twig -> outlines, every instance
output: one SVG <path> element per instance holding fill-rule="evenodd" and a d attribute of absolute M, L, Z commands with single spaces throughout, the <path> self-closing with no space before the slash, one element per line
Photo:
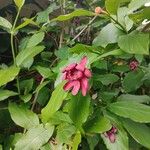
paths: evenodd
<path fill-rule="evenodd" d="M 93 20 L 90 20 L 88 24 L 75 36 L 71 41 L 73 41 L 77 39 L 88 27 L 96 18 L 98 16 L 95 16 L 91 19 Z"/>

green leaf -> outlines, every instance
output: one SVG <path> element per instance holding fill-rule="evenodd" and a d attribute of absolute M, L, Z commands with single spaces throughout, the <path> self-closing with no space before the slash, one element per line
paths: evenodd
<path fill-rule="evenodd" d="M 134 121 L 139 122 L 147 123 L 150 122 L 150 106 L 149 106 L 135 102 L 128 102 L 130 101 L 126 102 L 122 101 L 123 102 L 116 102 L 109 105 L 108 108 L 110 111 L 120 116 L 127 118 L 129 118 Z"/>
<path fill-rule="evenodd" d="M 44 32 L 40 32 L 38 33 L 37 33 L 31 36 L 27 44 L 27 48 L 36 46 L 37 45 L 41 42 L 43 41 L 45 34 Z"/>
<path fill-rule="evenodd" d="M 149 103 L 150 101 L 150 97 L 146 95 L 135 95 L 127 94 L 124 94 L 120 95 L 117 99 L 117 101 L 128 101 L 126 102 L 130 101 L 128 102 L 132 101 L 130 102 L 144 103 Z"/>
<path fill-rule="evenodd" d="M 45 47 L 43 46 L 34 46 L 36 47 L 31 47 L 23 50 L 20 52 L 19 53 L 16 58 L 17 67 L 18 66 L 19 66 L 28 61 L 35 56 L 44 50 Z"/>
<path fill-rule="evenodd" d="M 52 71 L 49 69 L 51 68 L 39 66 L 36 66 L 37 71 L 45 78 L 50 78 L 48 77 L 52 76 Z"/>
<path fill-rule="evenodd" d="M 128 15 L 128 11 L 129 11 L 127 7 L 122 7 L 118 9 L 117 14 L 117 19 L 120 24 L 127 30 L 125 31 L 129 31 L 131 29 L 133 25 L 133 21 L 130 19 L 129 19 Z"/>
<path fill-rule="evenodd" d="M 113 23 L 110 23 L 108 24 L 104 27 L 102 29 L 98 35 L 94 40 L 93 42 L 94 46 L 101 46 L 105 48 L 108 44 L 117 43 L 117 41 L 119 37 L 119 36 L 123 34 L 124 33 L 115 26 L 114 25 Z"/>
<path fill-rule="evenodd" d="M 23 6 L 25 2 L 25 0 L 14 0 L 15 3 L 19 10 L 20 8 L 21 10 L 22 5 Z"/>
<path fill-rule="evenodd" d="M 16 124 L 27 129 L 34 127 L 38 125 L 39 125 L 39 120 L 37 115 L 31 111 L 26 107 L 24 106 L 26 105 L 20 105 L 20 106 L 14 103 L 9 103 L 9 104 L 8 108 L 12 119 Z"/>
<path fill-rule="evenodd" d="M 98 75 L 97 74 L 94 76 L 94 80 L 99 81 L 104 85 L 107 85 L 112 84 L 119 80 L 119 77 L 118 76 L 114 74 L 110 74 Z"/>
<path fill-rule="evenodd" d="M 94 16 L 95 14 L 95 13 L 82 9 L 78 9 L 69 14 L 63 15 L 58 16 L 58 17 L 51 20 L 52 21 L 64 21 L 72 19 L 73 17 L 86 16 Z"/>
<path fill-rule="evenodd" d="M 63 123 L 67 123 L 72 124 L 73 123 L 68 114 L 66 113 L 61 112 L 63 111 L 58 111 L 50 118 L 49 123 L 56 125 Z"/>
<path fill-rule="evenodd" d="M 2 17 L 0 17 L 0 27 L 1 27 L 7 31 L 10 31 L 12 27 L 12 25 L 9 21 Z"/>
<path fill-rule="evenodd" d="M 81 133 L 78 131 L 75 135 L 74 140 L 73 138 L 72 150 L 78 150 L 78 147 L 81 141 Z"/>
<path fill-rule="evenodd" d="M 106 117 L 99 115 L 97 115 L 97 116 L 86 122 L 84 126 L 84 130 L 87 132 L 94 133 L 102 133 L 111 129 L 112 126 L 110 122 Z"/>
<path fill-rule="evenodd" d="M 129 8 L 129 12 L 127 13 L 133 12 L 143 6 L 144 6 L 144 4 L 149 2 L 149 0 L 141 0 L 143 1 L 139 0 L 132 0 L 129 5 L 128 8 Z"/>
<path fill-rule="evenodd" d="M 64 124 L 60 124 L 57 128 L 57 133 L 56 140 L 60 143 L 68 143 L 70 140 L 71 136 L 75 133 L 76 129 L 74 126 L 69 124 L 63 123 Z"/>
<path fill-rule="evenodd" d="M 93 135 L 91 135 L 87 136 L 87 140 L 89 147 L 90 150 L 94 150 L 94 149 L 99 142 L 99 135 L 95 134 Z"/>
<path fill-rule="evenodd" d="M 45 10 L 41 12 L 37 13 L 37 18 L 36 22 L 40 23 L 44 23 L 49 21 L 49 14 L 53 12 L 55 10 L 59 8 L 56 4 L 57 3 L 52 3 L 51 1 L 52 5 L 51 3 L 50 6 Z"/>
<path fill-rule="evenodd" d="M 149 34 L 140 33 L 134 32 L 131 33 L 126 35 L 124 35 L 120 36 L 118 40 L 118 44 L 121 49 L 126 52 L 132 54 L 142 54 L 149 55 Z"/>
<path fill-rule="evenodd" d="M 85 96 L 83 97 L 80 93 L 76 96 L 72 96 L 70 102 L 69 112 L 68 112 L 70 117 L 76 126 L 76 127 L 80 129 L 82 125 L 86 120 L 89 114 L 90 98 L 89 96 Z"/>
<path fill-rule="evenodd" d="M 36 17 L 32 17 L 34 18 L 28 19 L 26 18 L 24 22 L 15 28 L 15 32 L 16 31 L 27 26 L 27 25 L 31 24 L 38 25 L 32 20 Z"/>
<path fill-rule="evenodd" d="M 2 101 L 8 98 L 9 97 L 18 95 L 18 93 L 8 90 L 0 90 L 0 101 Z"/>
<path fill-rule="evenodd" d="M 43 145 L 48 142 L 48 141 L 52 135 L 54 130 L 54 126 L 49 125 L 51 124 L 46 124 L 44 127 L 42 124 L 38 126 L 33 128 L 30 128 L 23 137 L 19 139 L 20 140 L 16 143 L 15 148 L 15 150 L 36 150 L 41 149 L 39 148 L 43 146 L 41 145 Z"/>
<path fill-rule="evenodd" d="M 51 97 L 47 105 L 42 109 L 41 113 L 41 117 L 43 122 L 47 122 L 53 115 L 61 106 L 63 101 L 66 97 L 67 96 L 67 92 L 65 92 L 63 88 L 64 84 L 64 82 L 63 82 L 59 84 L 53 92 Z"/>
<path fill-rule="evenodd" d="M 122 119 L 123 125 L 129 133 L 137 142 L 146 147 L 149 149 L 150 149 L 150 141 L 149 143 L 150 135 L 150 128 L 144 124 L 139 123 L 131 121 L 132 120 L 127 119 L 123 120 L 125 119 Z"/>
<path fill-rule="evenodd" d="M 144 73 L 142 71 L 138 70 L 134 72 L 129 72 L 125 77 L 123 81 L 123 87 L 126 92 L 131 92 L 136 90 L 143 84 L 143 80 L 142 80 L 144 76 Z"/>
<path fill-rule="evenodd" d="M 4 85 L 13 80 L 14 80 L 14 79 L 18 74 L 20 70 L 20 68 L 13 66 L 10 67 L 5 69 L 1 69 L 0 72 L 0 80 L 1 78 L 0 82 L 0 86 Z"/>
<path fill-rule="evenodd" d="M 55 51 L 55 55 L 59 58 L 61 59 L 65 59 L 69 58 L 69 54 L 68 47 L 61 47 L 63 48 L 59 48 L 59 49 Z"/>
<path fill-rule="evenodd" d="M 108 12 L 112 14 L 116 14 L 119 7 L 121 3 L 123 3 L 131 1 L 132 0 L 106 0 L 105 3 L 106 8 Z"/>
<path fill-rule="evenodd" d="M 20 95 L 21 100 L 22 100 L 26 103 L 30 101 L 32 97 L 32 94 L 28 94 L 24 95 Z"/>

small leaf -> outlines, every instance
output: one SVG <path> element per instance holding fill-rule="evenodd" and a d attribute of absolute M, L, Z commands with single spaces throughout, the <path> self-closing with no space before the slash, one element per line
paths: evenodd
<path fill-rule="evenodd" d="M 0 17 L 0 27 L 4 28 L 7 32 L 7 30 L 10 31 L 12 27 L 12 25 L 9 21 L 2 17 Z"/>
<path fill-rule="evenodd" d="M 123 34 L 123 32 L 116 27 L 115 27 L 113 23 L 110 23 L 108 24 L 104 27 L 102 29 L 96 38 L 94 39 L 93 44 L 96 46 L 101 46 L 105 48 L 108 44 L 117 43 L 117 41 L 119 37 L 119 36 Z"/>
<path fill-rule="evenodd" d="M 107 118 L 100 115 L 97 115 L 97 116 L 86 122 L 84 126 L 84 130 L 87 132 L 94 133 L 102 133 L 107 131 L 111 129 L 112 126 L 110 122 Z"/>
<path fill-rule="evenodd" d="M 41 42 L 43 41 L 45 35 L 44 32 L 40 32 L 38 33 L 37 33 L 31 36 L 27 44 L 27 48 L 36 46 L 37 45 Z"/>
<path fill-rule="evenodd" d="M 34 46 L 36 47 L 31 47 L 23 50 L 20 52 L 19 53 L 16 58 L 17 67 L 18 66 L 19 66 L 26 62 L 38 54 L 43 51 L 45 47 L 43 46 Z"/>
<path fill-rule="evenodd" d="M 82 125 L 86 120 L 89 114 L 90 98 L 89 96 L 85 96 L 83 97 L 80 93 L 76 96 L 72 96 L 69 104 L 70 108 L 69 106 L 69 115 L 72 120 L 76 126 L 76 127 L 80 129 Z"/>
<path fill-rule="evenodd" d="M 21 10 L 22 5 L 23 6 L 25 2 L 25 0 L 14 0 L 15 3 L 19 10 L 20 8 Z"/>
<path fill-rule="evenodd" d="M 37 71 L 45 78 L 50 78 L 48 77 L 52 76 L 52 71 L 49 69 L 51 68 L 39 66 L 36 66 Z"/>
<path fill-rule="evenodd" d="M 122 101 L 123 102 L 116 102 L 109 105 L 108 108 L 110 111 L 120 116 L 127 118 L 129 118 L 134 121 L 139 122 L 147 123 L 150 122 L 150 106 L 149 106 L 135 102 L 128 102 L 130 101 L 126 102 Z"/>
<path fill-rule="evenodd" d="M 0 72 L 0 80 L 1 78 L 0 82 L 0 86 L 4 85 L 9 82 L 13 80 L 14 80 L 14 79 L 18 74 L 20 70 L 20 68 L 13 66 L 10 67 L 5 69 L 1 69 Z"/>
<path fill-rule="evenodd" d="M 118 44 L 121 49 L 126 52 L 132 54 L 142 54 L 149 55 L 149 34 L 140 33 L 132 32 L 132 33 L 125 35 L 120 36 L 118 40 Z"/>
<path fill-rule="evenodd" d="M 8 107 L 12 120 L 18 125 L 27 129 L 34 127 L 38 125 L 39 125 L 39 120 L 37 115 L 31 111 L 26 107 L 24 105 L 20 105 L 20 106 L 14 103 L 9 103 L 9 107 Z"/>
<path fill-rule="evenodd" d="M 41 113 L 41 117 L 43 121 L 43 122 L 47 122 L 53 115 L 61 106 L 63 101 L 66 97 L 67 96 L 67 92 L 65 92 L 63 88 L 64 84 L 64 82 L 63 82 L 59 84 L 53 92 L 51 97 L 47 105 L 42 109 Z"/>
<path fill-rule="evenodd" d="M 58 17 L 51 20 L 52 21 L 64 21 L 72 19 L 73 17 L 84 16 L 92 16 L 96 15 L 92 12 L 82 9 L 78 9 L 69 14 L 63 15 L 58 16 Z"/>
<path fill-rule="evenodd" d="M 9 97 L 18 95 L 18 93 L 12 91 L 6 90 L 0 90 L 0 101 L 2 101 L 8 98 Z"/>
<path fill-rule="evenodd" d="M 40 149 L 41 146 L 48 142 L 48 141 L 52 135 L 54 130 L 54 126 L 49 125 L 51 124 L 46 124 L 44 127 L 42 124 L 38 126 L 33 128 L 30 128 L 23 137 L 19 139 L 15 146 L 15 150 L 36 150 Z"/>
<path fill-rule="evenodd" d="M 150 135 L 150 128 L 144 124 L 137 123 L 132 121 L 128 119 L 122 119 L 123 125 L 129 133 L 137 142 L 146 147 L 149 149 L 150 149 L 150 141 L 149 143 Z"/>

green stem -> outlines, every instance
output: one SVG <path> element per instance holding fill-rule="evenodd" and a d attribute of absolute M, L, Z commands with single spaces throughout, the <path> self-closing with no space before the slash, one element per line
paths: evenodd
<path fill-rule="evenodd" d="M 17 66 L 16 61 L 15 53 L 14 42 L 14 31 L 18 18 L 20 13 L 20 9 L 19 9 L 16 16 L 13 26 L 11 32 L 11 49 L 13 57 L 14 65 Z M 17 80 L 16 78 L 17 81 L 17 85 L 19 95 L 20 93 L 20 89 L 19 82 L 19 78 L 17 75 Z"/>

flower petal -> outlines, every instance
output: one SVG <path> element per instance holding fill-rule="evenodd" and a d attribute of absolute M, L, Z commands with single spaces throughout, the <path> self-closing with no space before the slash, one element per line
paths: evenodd
<path fill-rule="evenodd" d="M 86 68 L 84 72 L 85 76 L 89 78 L 92 76 L 92 75 L 90 70 Z"/>
<path fill-rule="evenodd" d="M 64 72 L 62 78 L 62 80 L 66 80 L 67 78 L 67 72 Z"/>
<path fill-rule="evenodd" d="M 77 70 L 84 71 L 87 61 L 87 57 L 85 55 L 85 58 L 84 56 L 80 62 L 76 67 Z"/>
<path fill-rule="evenodd" d="M 76 80 L 82 78 L 83 77 L 83 73 L 82 72 L 78 70 L 79 71 L 74 72 L 74 75 L 71 76 L 72 80 Z"/>
<path fill-rule="evenodd" d="M 78 81 L 74 81 L 74 86 L 72 90 L 72 95 L 76 95 L 78 92 L 80 88 L 80 82 Z"/>
<path fill-rule="evenodd" d="M 71 64 L 64 68 L 62 72 L 65 73 L 63 72 L 67 71 L 71 70 L 75 68 L 77 64 L 76 63 L 72 63 L 74 64 Z"/>
<path fill-rule="evenodd" d="M 71 90 L 72 89 L 74 85 L 74 81 L 70 81 L 66 83 L 63 88 L 65 91 Z"/>
<path fill-rule="evenodd" d="M 88 83 L 88 79 L 87 78 L 83 78 L 81 81 L 81 87 L 82 95 L 85 96 L 87 92 L 89 87 Z"/>
<path fill-rule="evenodd" d="M 115 142 L 116 138 L 115 134 L 110 134 L 109 137 L 110 142 L 113 143 Z"/>

